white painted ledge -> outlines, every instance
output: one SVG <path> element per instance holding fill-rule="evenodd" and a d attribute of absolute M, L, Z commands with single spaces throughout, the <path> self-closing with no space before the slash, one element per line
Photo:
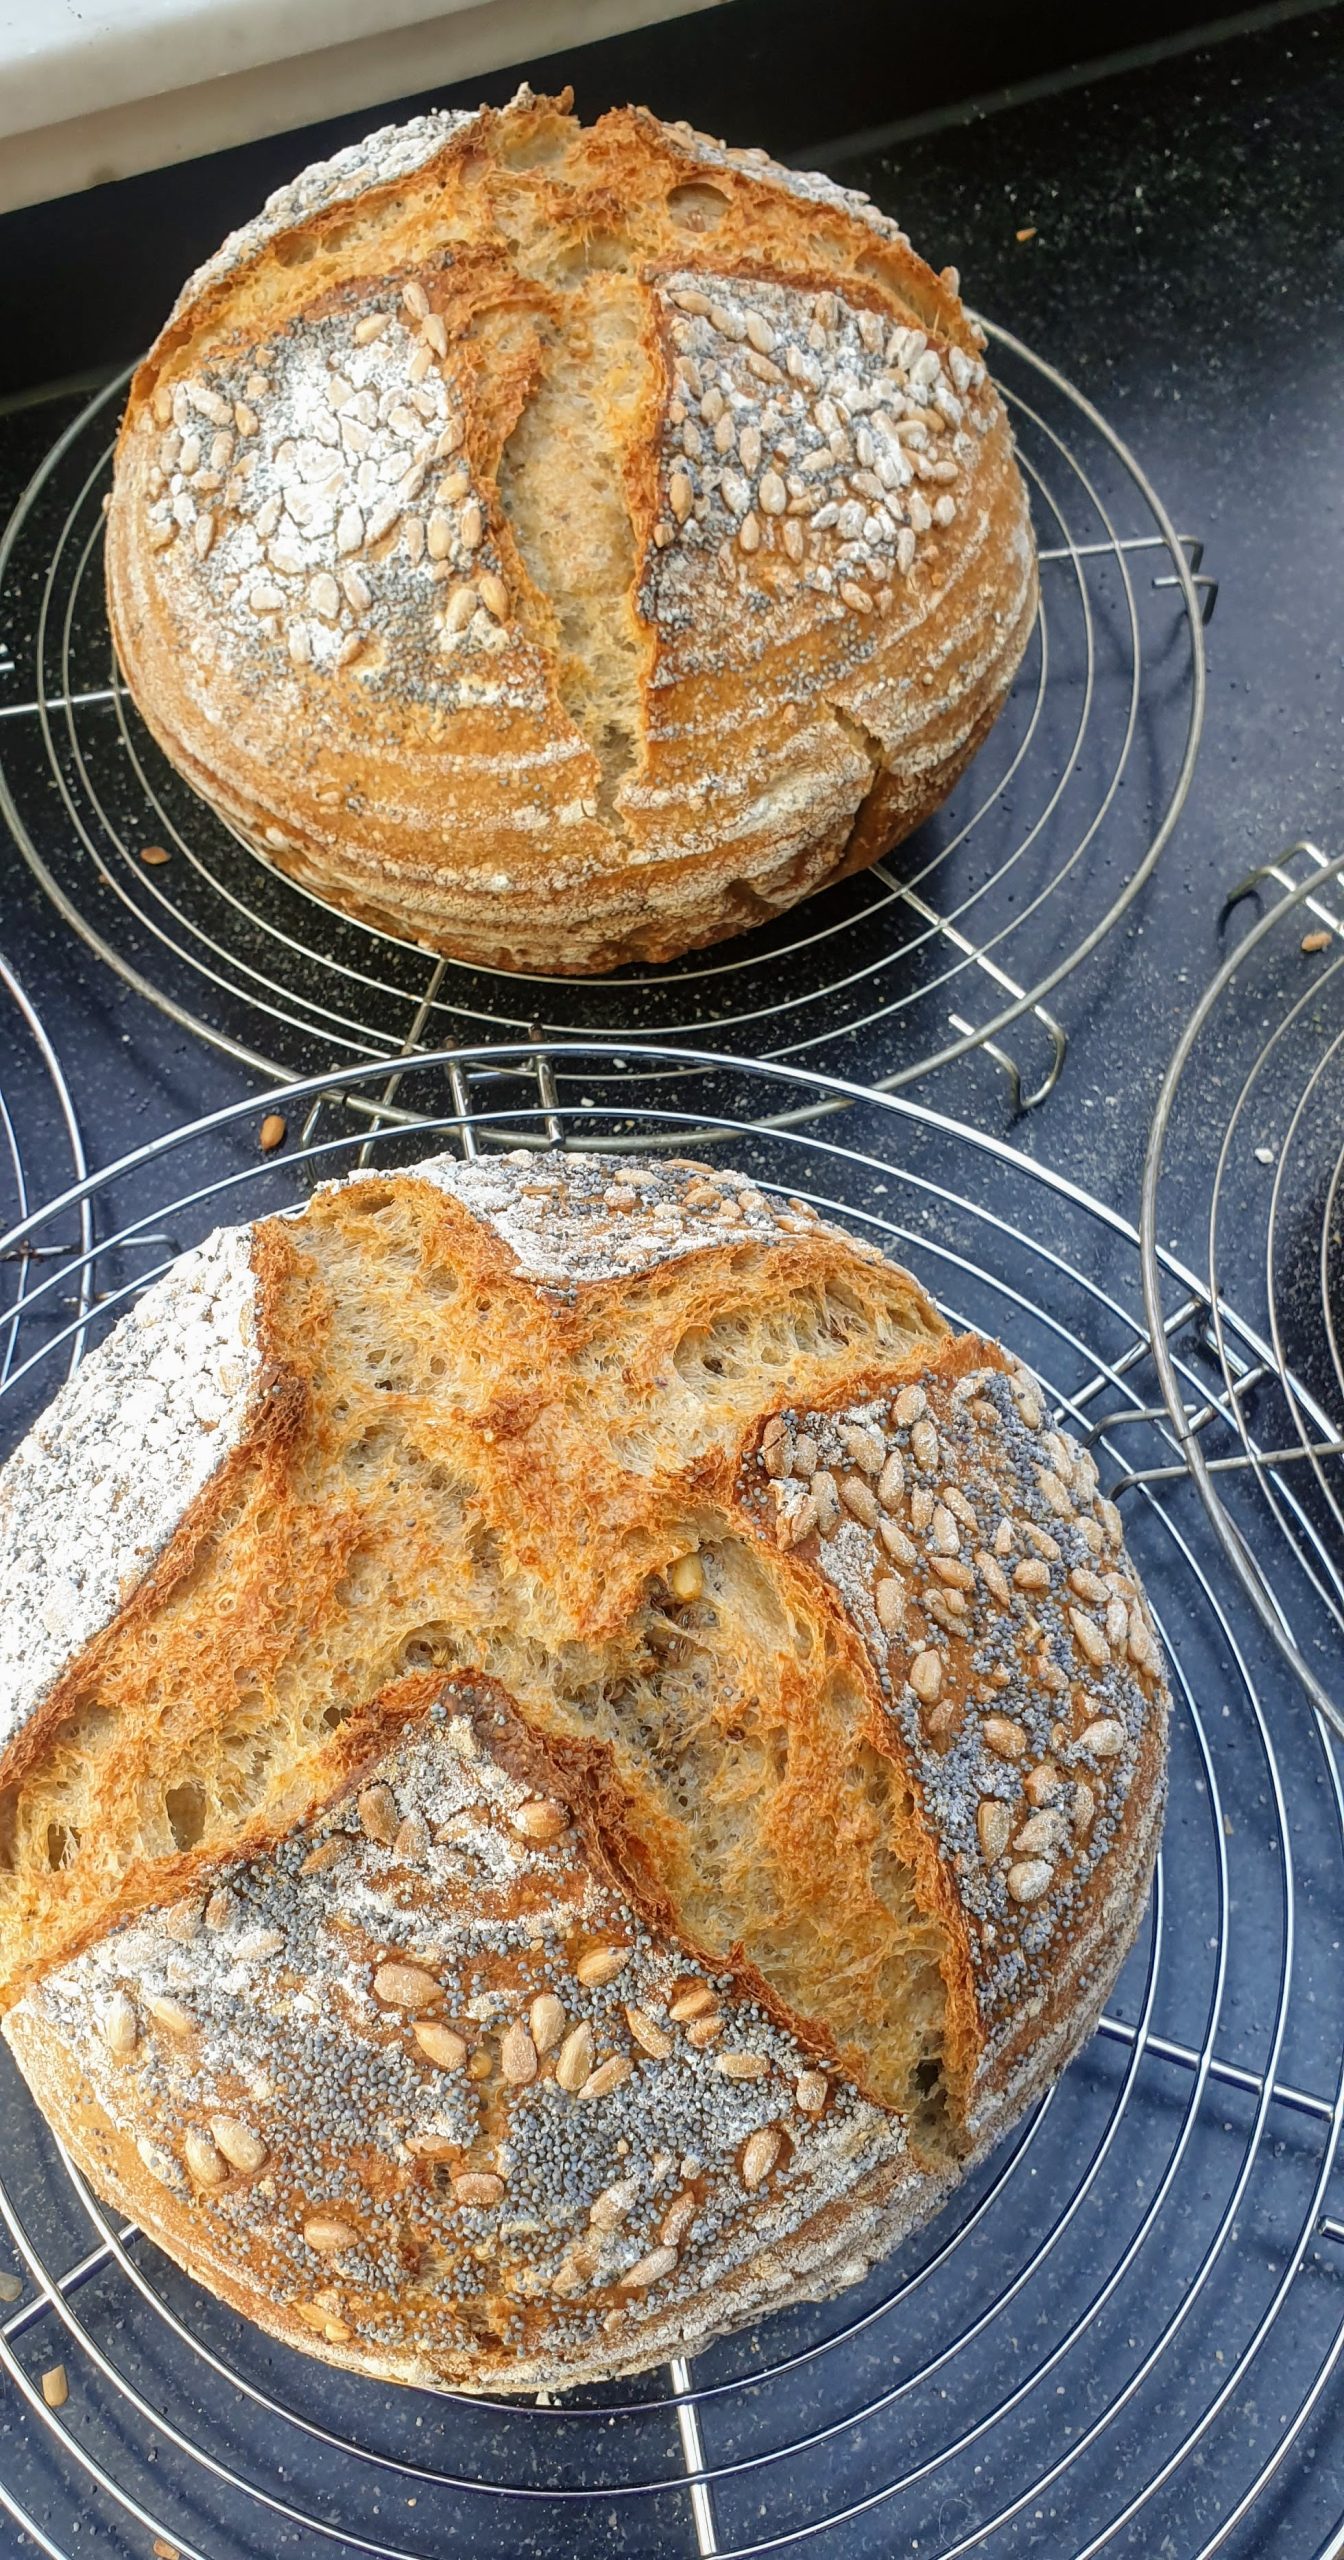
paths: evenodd
<path fill-rule="evenodd" d="M 406 96 L 716 4 L 718 0 L 0 0 L 0 211 L 40 201 Z M 676 100 L 650 102 L 676 115 Z"/>

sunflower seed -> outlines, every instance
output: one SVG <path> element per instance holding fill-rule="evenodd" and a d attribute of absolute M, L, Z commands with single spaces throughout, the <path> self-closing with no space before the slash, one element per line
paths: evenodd
<path fill-rule="evenodd" d="M 638 2197 L 638 2181 L 632 2178 L 615 2182 L 600 2193 L 589 2208 L 589 2222 L 592 2227 L 603 2232 L 615 2230 L 627 2219 Z"/>
<path fill-rule="evenodd" d="M 726 2078 L 737 2081 L 752 2081 L 764 2078 L 769 2072 L 769 2057 L 760 2053 L 728 2050 L 716 2056 L 716 2068 Z"/>
<path fill-rule="evenodd" d="M 583 2020 L 565 2038 L 559 2050 L 555 2067 L 555 2078 L 558 2085 L 570 2094 L 575 2094 L 583 2087 L 592 2069 L 593 2041 L 591 2027 Z"/>
<path fill-rule="evenodd" d="M 634 2065 L 628 2056 L 618 2055 L 609 2058 L 587 2075 L 576 2094 L 582 2100 L 593 2100 L 605 2097 L 631 2077 Z"/>
<path fill-rule="evenodd" d="M 939 1442 L 937 1433 L 931 1421 L 922 1418 L 913 1425 L 910 1438 L 911 1451 L 922 1471 L 930 1473 L 937 1471 L 939 1459 Z"/>
<path fill-rule="evenodd" d="M 982 1730 L 986 1745 L 997 1757 L 1011 1761 L 1019 1760 L 1025 1752 L 1027 1738 L 1024 1728 L 1014 1720 L 997 1715 L 986 1717 Z"/>
<path fill-rule="evenodd" d="M 357 1800 L 357 1809 L 361 1827 L 366 1836 L 380 1845 L 391 1846 L 400 1826 L 400 1812 L 391 1788 L 379 1781 L 361 1791 Z"/>
<path fill-rule="evenodd" d="M 684 2023 L 703 2015 L 716 2006 L 716 1996 L 709 1984 L 697 1982 L 679 1992 L 669 2004 L 668 2015 L 676 2024 Z"/>
<path fill-rule="evenodd" d="M 505 2194 L 504 2180 L 495 2172 L 460 2172 L 452 2178 L 452 2190 L 455 2202 L 465 2206 L 484 2207 L 500 2202 Z"/>
<path fill-rule="evenodd" d="M 782 2136 L 775 2127 L 759 2128 L 750 2135 L 743 2149 L 740 2162 L 740 2177 L 743 2184 L 750 2192 L 761 2186 L 777 2163 L 782 2146 Z"/>
<path fill-rule="evenodd" d="M 189 2173 L 203 2186 L 219 2186 L 227 2181 L 228 2165 L 208 2135 L 194 2128 L 186 2133 L 183 2143 L 183 2154 Z"/>
<path fill-rule="evenodd" d="M 942 1676 L 941 1656 L 936 1649 L 928 1648 L 917 1654 L 911 1662 L 908 1675 L 910 1684 L 923 1704 L 930 1705 L 936 1702 L 941 1692 Z"/>
<path fill-rule="evenodd" d="M 422 1967 L 409 1963 L 393 1960 L 379 1966 L 373 1977 L 373 1988 L 376 1996 L 384 2005 L 415 2014 L 429 2008 L 442 1997 L 441 1987 L 436 1978 Z"/>
<path fill-rule="evenodd" d="M 1008 1806 L 997 1799 L 986 1798 L 981 1800 L 977 1810 L 977 1832 L 982 1856 L 989 1864 L 998 1859 L 1007 1848 L 1011 1829 L 1011 1816 Z"/>
<path fill-rule="evenodd" d="M 633 2004 L 626 2004 L 625 2015 L 629 2030 L 635 2042 L 645 2054 L 656 2060 L 668 2059 L 673 2049 L 673 2041 L 644 2010 Z"/>
<path fill-rule="evenodd" d="M 1039 1899 L 1049 1888 L 1054 1878 L 1054 1868 L 1047 1859 L 1030 1857 L 1015 1862 L 1007 1871 L 1007 1888 L 1013 1899 L 1021 1903 L 1029 1903 Z"/>
<path fill-rule="evenodd" d="M 698 2207 L 698 2200 L 693 2190 L 683 2188 L 673 2197 L 664 2214 L 659 2227 L 659 2240 L 665 2247 L 678 2248 L 695 2217 Z"/>
<path fill-rule="evenodd" d="M 124 1992 L 118 1991 L 112 1995 L 103 2018 L 103 2036 L 109 2051 L 117 2060 L 126 2060 L 135 2050 L 139 2041 L 139 2022 L 134 2004 Z"/>
<path fill-rule="evenodd" d="M 599 1946 L 590 1949 L 574 1963 L 575 1978 L 586 1988 L 604 1985 L 615 1979 L 629 1960 L 630 1951 L 629 1947 Z"/>
<path fill-rule="evenodd" d="M 1110 1662 L 1110 1648 L 1102 1631 L 1086 1613 L 1070 1606 L 1067 1615 L 1076 1641 L 1088 1662 L 1095 1668 L 1101 1668 Z"/>
<path fill-rule="evenodd" d="M 1078 1738 L 1080 1748 L 1092 1752 L 1096 1757 L 1107 1758 L 1118 1756 L 1125 1749 L 1125 1731 L 1122 1723 L 1116 1718 L 1099 1718 L 1089 1723 Z"/>
<path fill-rule="evenodd" d="M 904 1618 L 905 1600 L 904 1587 L 898 1579 L 889 1576 L 879 1579 L 874 1589 L 874 1604 L 880 1626 L 886 1634 L 895 1636 L 899 1631 Z"/>
<path fill-rule="evenodd" d="M 839 1480 L 838 1489 L 839 1497 L 846 1510 L 870 1530 L 876 1527 L 879 1517 L 878 1500 L 873 1488 L 864 1476 L 857 1474 L 847 1474 Z"/>
<path fill-rule="evenodd" d="M 645 2289 L 672 2272 L 677 2264 L 677 2249 L 671 2246 L 660 2246 L 639 2260 L 618 2279 L 621 2289 Z"/>
<path fill-rule="evenodd" d="M 234 2117 L 218 2116 L 211 2120 L 210 2130 L 215 2146 L 231 2167 L 245 2174 L 252 2174 L 261 2168 L 267 2157 L 267 2146 L 251 2127 Z"/>
<path fill-rule="evenodd" d="M 533 2041 L 539 2054 L 543 2055 L 550 2051 L 565 2033 L 565 2014 L 562 2004 L 553 1992 L 538 1994 L 532 2001 L 529 2010 L 529 2025 Z"/>
<path fill-rule="evenodd" d="M 146 1997 L 144 2005 L 152 2021 L 171 2037 L 184 2039 L 194 2033 L 196 2022 L 190 2011 L 180 2001 L 168 1996 Z"/>
<path fill-rule="evenodd" d="M 433 2022 L 417 2021 L 412 2030 L 415 2040 L 427 2059 L 440 2069 L 453 2070 L 460 2068 L 466 2059 L 468 2049 L 465 2040 L 450 2028 Z"/>

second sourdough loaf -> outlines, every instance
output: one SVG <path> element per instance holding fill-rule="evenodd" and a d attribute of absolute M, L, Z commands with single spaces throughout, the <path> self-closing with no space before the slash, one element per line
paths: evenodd
<path fill-rule="evenodd" d="M 263 854 L 327 900 L 397 934 L 490 968 L 579 973 L 668 958 L 753 926 L 885 853 L 937 808 L 996 718 L 1036 610 L 1035 553 L 1010 431 L 952 269 L 934 276 L 896 225 L 860 196 L 630 108 L 583 129 L 559 101 L 522 91 L 506 110 L 429 116 L 376 134 L 284 188 L 193 277 L 130 388 L 107 528 L 107 593 L 120 664 L 146 722 L 190 782 Z"/>
<path fill-rule="evenodd" d="M 0 1993 L 9 2043 L 53 2126 L 95 2186 L 215 2292 L 277 2337 L 370 2376 L 479 2388 L 561 2386 L 638 2368 L 783 2303 L 846 2285 L 938 2202 L 1088 2035 L 1140 1919 L 1161 1821 L 1168 1698 L 1147 1608 L 1090 1460 L 1047 1422 L 1036 1386 L 1001 1348 L 949 1330 L 915 1281 L 867 1247 L 722 1169 L 557 1155 L 360 1173 L 288 1217 L 216 1235 L 161 1279 L 78 1373 L 0 1475 Z"/>

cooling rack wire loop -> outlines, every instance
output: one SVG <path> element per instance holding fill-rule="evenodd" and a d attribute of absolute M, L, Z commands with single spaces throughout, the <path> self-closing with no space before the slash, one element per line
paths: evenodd
<path fill-rule="evenodd" d="M 315 1182 L 363 1163 L 402 1164 L 429 1147 L 727 1148 L 763 1189 L 804 1198 L 910 1264 L 955 1320 L 1004 1336 L 1032 1363 L 1117 1490 L 1172 1665 L 1176 1702 L 1167 1844 L 1139 1941 L 1095 2038 L 1047 2099 L 923 2232 L 834 2304 L 798 2308 L 647 2379 L 541 2406 L 374 2389 L 267 2346 L 97 2203 L 6 2072 L 0 2209 L 23 2291 L 0 2327 L 0 2362 L 23 2420 L 0 2467 L 0 2499 L 43 2551 L 71 2560 L 90 2514 L 115 2553 L 162 2545 L 197 2560 L 268 2550 L 417 2560 L 481 2547 L 550 2555 L 581 2533 L 597 2554 L 925 2553 L 1259 2552 L 1288 2519 L 1291 2549 L 1325 2553 L 1339 2529 L 1339 2488 L 1314 2454 L 1331 2422 L 1344 2330 L 1337 2155 L 1344 2114 L 1344 1793 L 1329 1722 L 1277 1675 L 1278 1656 L 1223 1555 L 1184 1460 L 1189 1415 L 1211 1400 L 1195 1272 L 1151 1243 L 1157 1358 L 1137 1230 L 1066 1179 L 906 1096 L 883 1096 L 819 1073 L 660 1044 L 631 1076 L 624 1047 L 527 1041 L 338 1069 L 263 1098 L 289 1125 L 285 1149 L 259 1160 L 255 1097 L 144 1148 L 19 1218 L 0 1251 L 36 1246 L 96 1206 L 98 1238 L 58 1266 L 30 1260 L 30 1297 L 10 1315 L 0 1432 L 7 1447 L 81 1340 L 93 1339 L 166 1260 L 220 1222 L 293 1205 Z M 1250 1374 L 1265 1347 L 1221 1301 L 1218 1325 Z M 70 2399 L 49 2408 L 36 2376 L 61 2358 Z M 1163 1361 L 1181 1388 L 1179 1423 L 1158 1386 Z"/>
<path fill-rule="evenodd" d="M 0 1219 L 7 1230 L 22 1224 L 37 1201 L 50 1192 L 55 1167 L 77 1183 L 88 1173 L 79 1121 L 61 1062 L 37 1006 L 6 959 L 0 953 Z M 71 1216 L 75 1245 L 20 1240 L 0 1250 L 0 1307 L 9 1318 L 0 1347 L 0 1392 L 8 1379 L 19 1323 L 37 1270 L 42 1264 L 63 1263 L 73 1254 L 80 1257 L 82 1271 L 88 1273 L 93 1234 L 92 1211 L 85 1197 Z M 87 1307 L 89 1283 L 80 1279 L 80 1304 Z M 79 1335 L 71 1344 L 69 1366 L 79 1358 Z"/>
<path fill-rule="evenodd" d="M 102 959 L 175 1021 L 272 1080 L 325 1066 L 526 1034 L 688 1043 L 828 1066 L 861 1035 L 867 1080 L 896 1091 L 982 1047 L 1004 1072 L 1014 1109 L 1039 1103 L 1059 1079 L 1068 1040 L 1049 1000 L 1124 913 L 1157 862 L 1187 795 L 1205 709 L 1203 628 L 1217 591 L 1197 539 L 1177 533 L 1142 468 L 1089 400 L 1011 334 L 986 323 L 1032 501 L 1041 565 L 1040 614 L 1010 701 L 982 752 L 939 816 L 887 861 L 746 937 L 681 962 L 587 981 L 470 969 L 346 920 L 279 874 L 206 810 L 161 758 L 116 674 L 102 593 L 102 510 L 125 377 L 103 389 L 64 431 L 23 495 L 0 546 L 0 623 L 14 656 L 10 681 L 0 667 L 0 804 L 17 844 L 58 909 Z M 169 857 L 146 868 L 147 844 Z"/>
<path fill-rule="evenodd" d="M 1160 1091 L 1145 1166 L 1141 1227 L 1146 1302 L 1154 1321 L 1160 1296 L 1158 1237 L 1178 1231 L 1199 1273 L 1188 1307 L 1154 1334 L 1162 1404 L 1234 1572 L 1323 1715 L 1344 1734 L 1344 1231 L 1340 1219 L 1344 1166 L 1344 861 L 1303 840 L 1234 886 L 1219 921 L 1230 946 L 1186 1024 Z M 1182 1327 L 1193 1337 L 1199 1386 L 1193 1396 L 1174 1355 Z M 1250 1318 L 1250 1328 L 1228 1320 L 1229 1301 Z"/>

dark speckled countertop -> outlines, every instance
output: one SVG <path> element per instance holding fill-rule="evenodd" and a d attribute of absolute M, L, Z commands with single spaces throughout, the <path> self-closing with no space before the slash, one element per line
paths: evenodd
<path fill-rule="evenodd" d="M 1220 592 L 1208 634 L 1209 710 L 1191 796 L 1170 847 L 1137 907 L 1056 1000 L 1073 1044 L 1057 1093 L 1014 1131 L 1018 1142 L 1125 1207 L 1134 1207 L 1147 1114 L 1180 1021 L 1221 954 L 1218 914 L 1223 894 L 1251 868 L 1303 833 L 1344 852 L 1344 489 L 1340 423 L 1344 394 L 1344 14 L 1334 13 L 939 130 L 830 167 L 892 206 L 934 264 L 956 259 L 971 300 L 1069 372 L 1128 440 L 1181 530 L 1201 536 Z M 994 1080 L 984 1069 L 979 1109 L 993 1109 Z"/>

